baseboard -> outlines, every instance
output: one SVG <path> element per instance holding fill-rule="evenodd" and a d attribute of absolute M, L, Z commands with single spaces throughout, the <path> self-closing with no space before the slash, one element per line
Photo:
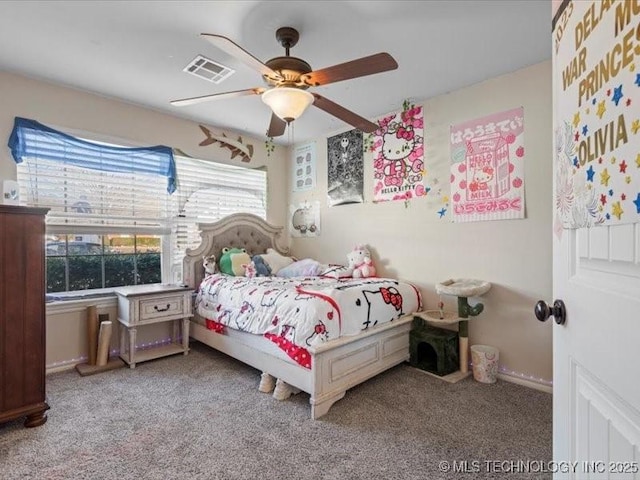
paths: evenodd
<path fill-rule="evenodd" d="M 57 373 L 74 369 L 76 365 L 86 362 L 86 358 L 84 359 L 72 360 L 67 363 L 59 363 L 54 366 L 47 366 L 45 370 L 46 375 Z"/>
<path fill-rule="evenodd" d="M 544 384 L 531 380 L 509 375 L 504 373 L 498 373 L 497 378 L 504 381 L 517 384 L 547 393 L 553 394 L 553 387 L 550 385 Z"/>

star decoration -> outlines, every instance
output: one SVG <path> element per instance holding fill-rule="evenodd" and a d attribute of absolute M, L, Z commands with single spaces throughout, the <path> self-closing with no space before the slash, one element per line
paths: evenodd
<path fill-rule="evenodd" d="M 608 212 L 605 216 L 607 220 L 610 220 L 611 217 L 609 213 Z"/>
<path fill-rule="evenodd" d="M 635 212 L 640 214 L 640 193 L 638 193 L 637 196 L 636 200 L 633 201 L 633 202 L 636 206 L 637 212 Z"/>
<path fill-rule="evenodd" d="M 592 105 L 595 105 L 596 104 L 596 100 L 595 96 L 592 100 Z"/>
<path fill-rule="evenodd" d="M 442 203 L 446 204 L 449 203 L 449 199 L 446 195 L 442 197 Z"/>
<path fill-rule="evenodd" d="M 636 158 L 636 162 L 635 162 L 638 168 L 640 168 L 640 153 L 638 153 Z"/>
<path fill-rule="evenodd" d="M 596 113 L 600 119 L 601 119 L 604 114 L 606 111 L 605 101 L 604 100 L 600 102 L 599 101 Z"/>
<path fill-rule="evenodd" d="M 586 136 L 588 132 L 588 128 L 586 124 L 585 124 L 582 129 L 582 135 L 585 136 Z"/>
<path fill-rule="evenodd" d="M 611 89 L 608 89 L 606 93 L 607 96 L 610 96 L 611 94 Z"/>
<path fill-rule="evenodd" d="M 632 100 L 630 99 L 632 98 L 628 98 L 626 101 L 626 106 L 630 106 Z"/>
<path fill-rule="evenodd" d="M 443 218 L 443 217 L 446 213 L 446 208 L 443 208 L 437 212 L 439 214 L 439 218 Z"/>
<path fill-rule="evenodd" d="M 600 173 L 600 183 L 605 186 L 608 186 L 608 183 L 610 179 L 610 176 L 606 168 Z"/>
<path fill-rule="evenodd" d="M 616 162 L 616 157 L 614 156 L 612 156 L 611 160 L 610 158 L 610 163 L 613 164 L 617 163 Z"/>
<path fill-rule="evenodd" d="M 600 201 L 602 205 L 606 204 L 607 202 L 607 198 L 605 194 L 601 194 L 600 197 Z"/>
<path fill-rule="evenodd" d="M 598 163 L 601 164 L 603 163 L 603 159 L 601 156 L 598 160 Z"/>
<path fill-rule="evenodd" d="M 611 188 L 608 192 L 609 196 L 613 196 L 613 192 L 614 193 L 612 189 Z"/>
<path fill-rule="evenodd" d="M 640 128 L 640 120 L 637 119 L 632 122 L 631 129 L 634 134 L 636 134 Z"/>
<path fill-rule="evenodd" d="M 573 161 L 573 165 L 576 167 L 579 167 L 579 162 L 577 157 L 574 157 Z"/>
<path fill-rule="evenodd" d="M 627 200 L 626 199 L 626 195 L 627 194 L 623 193 L 621 195 L 621 201 Z"/>
<path fill-rule="evenodd" d="M 574 114 L 573 123 L 574 128 L 578 128 L 577 127 L 580 121 L 580 114 L 581 113 L 577 112 Z"/>
<path fill-rule="evenodd" d="M 628 174 L 625 178 L 625 182 L 628 184 L 632 183 L 631 182 L 631 176 L 629 175 Z"/>
<path fill-rule="evenodd" d="M 576 131 L 574 138 L 575 141 L 577 142 L 579 139 L 580 135 L 578 131 Z"/>
<path fill-rule="evenodd" d="M 626 171 L 627 165 L 625 160 L 623 160 L 619 165 L 619 169 L 620 173 L 626 173 Z"/>
<path fill-rule="evenodd" d="M 614 88 L 614 94 L 612 97 L 612 101 L 615 102 L 615 105 L 618 106 L 620 100 L 624 95 L 622 92 L 622 84 L 617 87 Z"/>
<path fill-rule="evenodd" d="M 598 206 L 598 211 L 601 212 L 604 210 L 603 206 L 601 205 Z"/>
<path fill-rule="evenodd" d="M 631 63 L 629 66 L 629 70 L 630 72 L 634 72 L 635 70 L 635 63 Z"/>
<path fill-rule="evenodd" d="M 592 165 L 590 165 L 590 166 L 586 173 L 587 173 L 587 181 L 593 182 L 593 179 L 595 172 Z"/>
<path fill-rule="evenodd" d="M 640 74 L 636 74 L 636 78 L 635 83 L 636 85 L 640 86 Z"/>
<path fill-rule="evenodd" d="M 618 220 L 620 220 L 622 215 L 624 212 L 622 209 L 620 202 L 615 202 L 612 206 L 612 214 L 618 218 Z"/>

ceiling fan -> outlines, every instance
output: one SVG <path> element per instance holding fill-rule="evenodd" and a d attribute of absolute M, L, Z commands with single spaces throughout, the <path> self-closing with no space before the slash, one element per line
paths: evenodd
<path fill-rule="evenodd" d="M 310 104 L 369 134 L 377 129 L 378 125 L 318 94 L 306 91 L 311 87 L 319 86 L 396 69 L 398 65 L 394 58 L 387 53 L 379 53 L 315 71 L 305 60 L 290 56 L 290 48 L 296 45 L 299 39 L 299 32 L 291 27 L 281 27 L 276 32 L 276 39 L 285 49 L 285 56 L 275 57 L 263 63 L 230 39 L 220 35 L 202 33 L 201 36 L 223 51 L 235 57 L 261 74 L 268 87 L 257 87 L 171 101 L 172 106 L 185 106 L 207 101 L 225 99 L 250 95 L 261 95 L 263 101 L 270 106 L 273 112 L 266 136 L 275 137 L 283 135 L 287 125 L 300 116 Z"/>

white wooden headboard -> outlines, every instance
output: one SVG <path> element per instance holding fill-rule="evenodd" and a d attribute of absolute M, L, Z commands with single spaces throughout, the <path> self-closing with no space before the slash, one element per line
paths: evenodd
<path fill-rule="evenodd" d="M 214 223 L 206 224 L 198 224 L 202 240 L 200 245 L 194 249 L 187 249 L 183 263 L 183 280 L 184 284 L 194 289 L 199 286 L 204 276 L 204 270 L 202 264 L 204 256 L 214 255 L 218 261 L 221 255 L 222 249 L 226 247 L 245 248 L 250 256 L 265 253 L 267 248 L 272 248 L 284 255 L 289 255 L 289 248 L 285 243 L 283 237 L 284 228 L 272 225 L 256 215 L 244 213 L 238 213 L 226 217 Z"/>

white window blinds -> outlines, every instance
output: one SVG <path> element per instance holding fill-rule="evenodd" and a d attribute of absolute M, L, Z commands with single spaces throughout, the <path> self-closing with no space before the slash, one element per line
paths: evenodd
<path fill-rule="evenodd" d="M 174 282 L 182 281 L 182 262 L 186 248 L 196 248 L 201 241 L 197 224 L 214 222 L 230 214 L 243 212 L 252 213 L 266 220 L 267 190 L 267 178 L 265 169 L 252 169 L 232 166 L 183 157 L 175 156 L 178 177 L 177 188 L 171 199 L 177 203 L 175 210 L 179 213 L 172 229 L 172 249 L 173 253 L 172 276 Z"/>
<path fill-rule="evenodd" d="M 171 215 L 169 196 L 166 189 L 166 180 L 159 176 L 136 172 L 116 172 L 100 171 L 40 158 L 28 158 L 16 166 L 21 198 L 30 206 L 46 207 L 51 209 L 47 217 L 47 230 L 52 233 L 57 232 L 72 233 L 77 230 L 86 233 L 118 232 L 139 233 L 169 233 L 168 221 Z"/>

